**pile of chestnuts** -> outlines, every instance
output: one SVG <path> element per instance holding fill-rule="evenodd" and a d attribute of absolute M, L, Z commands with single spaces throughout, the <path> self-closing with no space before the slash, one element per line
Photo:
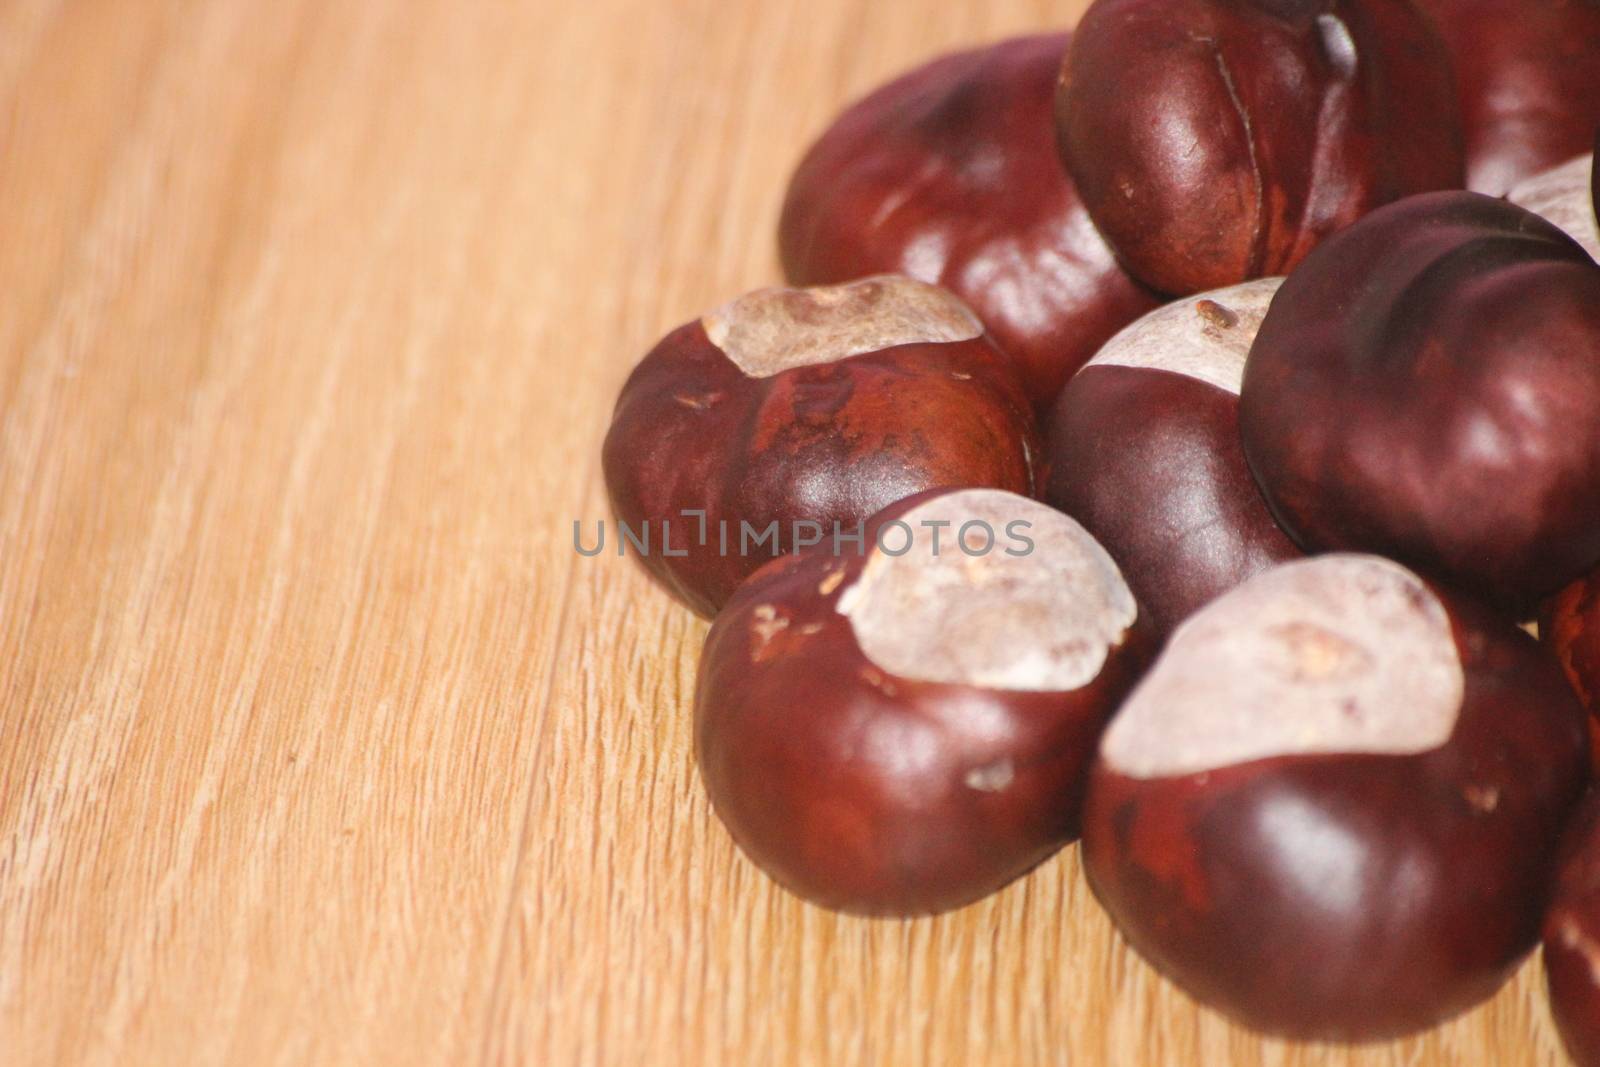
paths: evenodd
<path fill-rule="evenodd" d="M 1600 548 L 1600 0 L 1095 0 L 1074 33 L 1023 38 L 937 59 L 870 94 L 838 117 L 797 165 L 777 229 L 786 286 L 741 295 L 663 338 L 622 387 L 602 457 L 612 508 L 654 578 L 711 623 L 695 692 L 695 754 L 715 811 L 747 856 L 789 890 L 825 906 L 868 915 L 915 916 L 963 906 L 1000 888 L 1076 839 L 1093 892 L 1134 950 L 1201 1002 L 1263 1032 L 1310 1040 L 1385 1040 L 1435 1025 L 1492 995 L 1542 938 L 1554 1018 L 1575 1061 L 1600 1065 L 1600 792 Z"/>

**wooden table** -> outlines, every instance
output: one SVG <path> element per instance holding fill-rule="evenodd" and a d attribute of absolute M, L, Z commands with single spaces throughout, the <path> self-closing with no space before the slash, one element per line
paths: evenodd
<path fill-rule="evenodd" d="M 828 915 L 782 894 L 734 851 L 701 796 L 689 754 L 691 677 L 704 626 L 653 590 L 629 561 L 575 557 L 571 523 L 606 515 L 596 450 L 622 375 L 660 333 L 731 294 L 775 279 L 772 225 L 789 166 L 835 108 L 876 81 L 937 50 L 1071 21 L 1082 2 L 907 0 L 405 0 L 9 0 L 0 9 L 0 1047 L 0 1064 L 149 1064 L 916 1065 L 1559 1064 L 1535 966 L 1486 1007 L 1421 1040 L 1354 1053 L 1263 1042 L 1197 1009 L 1123 949 L 1089 897 L 1072 850 L 991 900 L 934 921 L 871 922 Z"/>

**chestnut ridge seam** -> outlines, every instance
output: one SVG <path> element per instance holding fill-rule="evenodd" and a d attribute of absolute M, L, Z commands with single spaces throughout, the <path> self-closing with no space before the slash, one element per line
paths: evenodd
<path fill-rule="evenodd" d="M 770 548 L 766 554 L 770 558 L 830 543 L 834 557 L 846 555 L 844 545 L 852 545 L 856 556 L 867 555 L 866 520 L 858 521 L 850 532 L 840 523 L 834 521 L 831 534 L 826 537 L 822 524 L 811 520 L 796 520 L 791 523 L 787 550 L 780 551 L 780 523 L 774 519 L 762 528 L 744 520 L 738 524 L 737 555 L 749 557 L 753 549 Z M 1035 551 L 1035 541 L 1025 533 L 1034 527 L 1030 520 L 1018 519 L 1005 522 L 1003 544 L 996 527 L 984 519 L 970 519 L 957 526 L 954 541 L 962 555 L 981 559 L 999 548 L 1009 557 L 1027 557 Z M 916 529 L 900 519 L 883 522 L 872 543 L 872 549 L 889 556 L 903 556 L 917 546 Z M 616 555 L 648 556 L 652 553 L 651 520 L 645 520 L 636 527 L 617 519 Z M 578 555 L 591 558 L 604 553 L 606 520 L 596 520 L 596 538 L 592 548 L 583 544 L 581 519 L 573 519 L 573 547 Z M 925 520 L 916 525 L 929 532 L 930 550 L 935 557 L 949 551 L 950 542 L 941 540 L 942 532 L 955 526 L 952 520 Z M 662 520 L 660 538 L 655 542 L 661 555 L 681 559 L 690 553 L 687 547 L 672 547 L 670 520 Z M 698 548 L 711 548 L 704 511 L 690 510 L 682 512 L 684 518 L 698 518 L 699 533 L 693 543 Z M 734 545 L 728 522 L 720 522 L 716 544 L 718 553 L 727 556 Z M 983 535 L 982 547 L 974 547 L 971 536 L 975 531 Z M 897 548 L 887 537 L 891 532 L 904 535 Z"/>
<path fill-rule="evenodd" d="M 1212 37 L 1196 38 L 1210 50 L 1233 112 L 1241 128 L 1241 135 L 1247 150 L 1254 191 L 1254 205 L 1249 257 L 1245 269 L 1245 278 L 1256 278 L 1267 272 L 1266 265 L 1268 226 L 1266 196 L 1266 184 L 1261 168 L 1254 124 L 1240 97 L 1226 59 L 1217 40 Z"/>

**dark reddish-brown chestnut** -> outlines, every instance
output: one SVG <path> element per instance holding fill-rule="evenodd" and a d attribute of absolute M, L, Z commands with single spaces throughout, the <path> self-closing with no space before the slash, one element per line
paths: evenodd
<path fill-rule="evenodd" d="M 655 540 L 640 557 L 653 575 L 698 613 L 714 615 L 742 580 L 776 555 L 857 525 L 888 504 L 933 487 L 988 486 L 1034 495 L 1038 438 L 1033 412 L 1013 362 L 994 345 L 969 307 L 944 290 L 900 276 L 881 276 L 834 287 L 762 290 L 746 295 L 671 333 L 644 358 L 623 387 L 602 452 L 605 476 L 614 512 L 632 531 L 648 527 Z"/>
<path fill-rule="evenodd" d="M 1131 274 L 1160 291 L 1184 295 L 1290 271 L 1318 242 L 1382 204 L 1413 193 L 1461 186 L 1465 174 L 1460 115 L 1444 42 L 1410 0 L 1095 0 L 1074 35 L 1058 89 L 1056 123 L 1062 155 L 1092 218 Z"/>
<path fill-rule="evenodd" d="M 1182 300 L 1150 313 L 1119 333 L 1067 384 L 1054 410 L 1047 447 L 1051 470 L 1046 499 L 1081 522 L 1115 558 L 1160 637 L 1194 611 L 1252 575 L 1301 554 L 1273 520 L 1246 465 L 1238 436 L 1238 392 L 1248 349 L 1282 279 L 1264 279 Z"/>
<path fill-rule="evenodd" d="M 1491 195 L 1503 195 L 1516 183 L 1585 151 L 1600 120 L 1600 0 L 1417 0 L 1418 6 L 1434 20 L 1450 50 L 1457 77 L 1467 144 L 1468 188 Z"/>
<path fill-rule="evenodd" d="M 1591 790 L 1570 822 L 1561 849 L 1554 892 L 1543 930 L 1543 960 L 1552 1012 L 1566 1049 L 1577 1067 L 1600 1067 L 1600 791 Z"/>
<path fill-rule="evenodd" d="M 1286 281 L 1269 310 L 1247 361 L 1240 403 L 1240 430 L 1246 456 L 1279 523 L 1308 551 L 1348 549 L 1385 554 L 1520 612 L 1600 563 L 1600 327 L 1600 269 L 1574 241 L 1552 224 L 1508 202 L 1467 192 L 1427 194 L 1384 208 L 1324 244 Z"/>
<path fill-rule="evenodd" d="M 1596 260 L 1600 260 L 1600 221 L 1597 217 L 1597 204 L 1600 200 L 1600 176 L 1595 171 L 1593 154 L 1586 154 L 1520 182 L 1507 194 L 1510 201 L 1554 223 L 1570 235 Z"/>
<path fill-rule="evenodd" d="M 1022 38 L 937 59 L 882 87 L 844 112 L 807 153 L 791 180 L 779 229 L 781 259 L 790 282 L 814 286 L 882 272 L 897 272 L 942 285 L 969 302 L 1005 351 L 1023 363 L 1030 392 L 1042 411 L 1067 379 L 1115 331 L 1155 305 L 1155 298 L 1125 275 L 1091 222 L 1056 156 L 1049 125 L 1053 89 L 1068 37 L 1059 34 Z"/>
<path fill-rule="evenodd" d="M 1530 637 L 1486 607 L 1428 584 L 1398 564 L 1373 556 L 1335 554 L 1276 567 L 1226 594 L 1186 622 L 1107 728 L 1090 776 L 1083 817 L 1083 856 L 1091 887 L 1134 948 L 1191 995 L 1255 1029 L 1301 1039 L 1372 1040 L 1394 1037 L 1435 1024 L 1492 994 L 1536 941 L 1563 821 L 1588 780 L 1583 715 L 1554 665 Z"/>
<path fill-rule="evenodd" d="M 748 856 L 788 889 L 821 905 L 865 914 L 908 915 L 942 911 L 981 898 L 1028 870 L 1075 835 L 1083 777 L 1105 721 L 1154 650 L 1131 593 L 1109 555 L 1073 520 L 1043 505 L 1000 490 L 925 493 L 885 510 L 870 523 L 865 555 L 823 545 L 770 564 L 743 585 L 713 625 L 702 653 L 696 700 L 696 747 L 700 770 L 716 811 Z"/>

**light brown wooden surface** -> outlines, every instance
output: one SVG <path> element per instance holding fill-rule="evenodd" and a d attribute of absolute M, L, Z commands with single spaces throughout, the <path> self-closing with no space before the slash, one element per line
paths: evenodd
<path fill-rule="evenodd" d="M 209 0 L 8 0 L 0 10 L 0 1064 L 1036 1065 L 1560 1063 L 1535 966 L 1487 1007 L 1421 1040 L 1355 1053 L 1262 1042 L 1196 1009 L 1123 949 L 1087 894 L 1073 850 L 988 902 L 936 920 L 899 923 L 838 918 L 787 898 L 735 853 L 700 795 L 688 748 L 693 665 L 704 627 L 652 590 L 628 560 L 575 558 L 570 523 L 606 514 L 595 458 L 612 397 L 630 363 L 664 330 L 776 274 L 771 229 L 788 167 L 835 107 L 876 81 L 937 50 L 1070 21 L 1083 3 L 812 0 Z"/>

